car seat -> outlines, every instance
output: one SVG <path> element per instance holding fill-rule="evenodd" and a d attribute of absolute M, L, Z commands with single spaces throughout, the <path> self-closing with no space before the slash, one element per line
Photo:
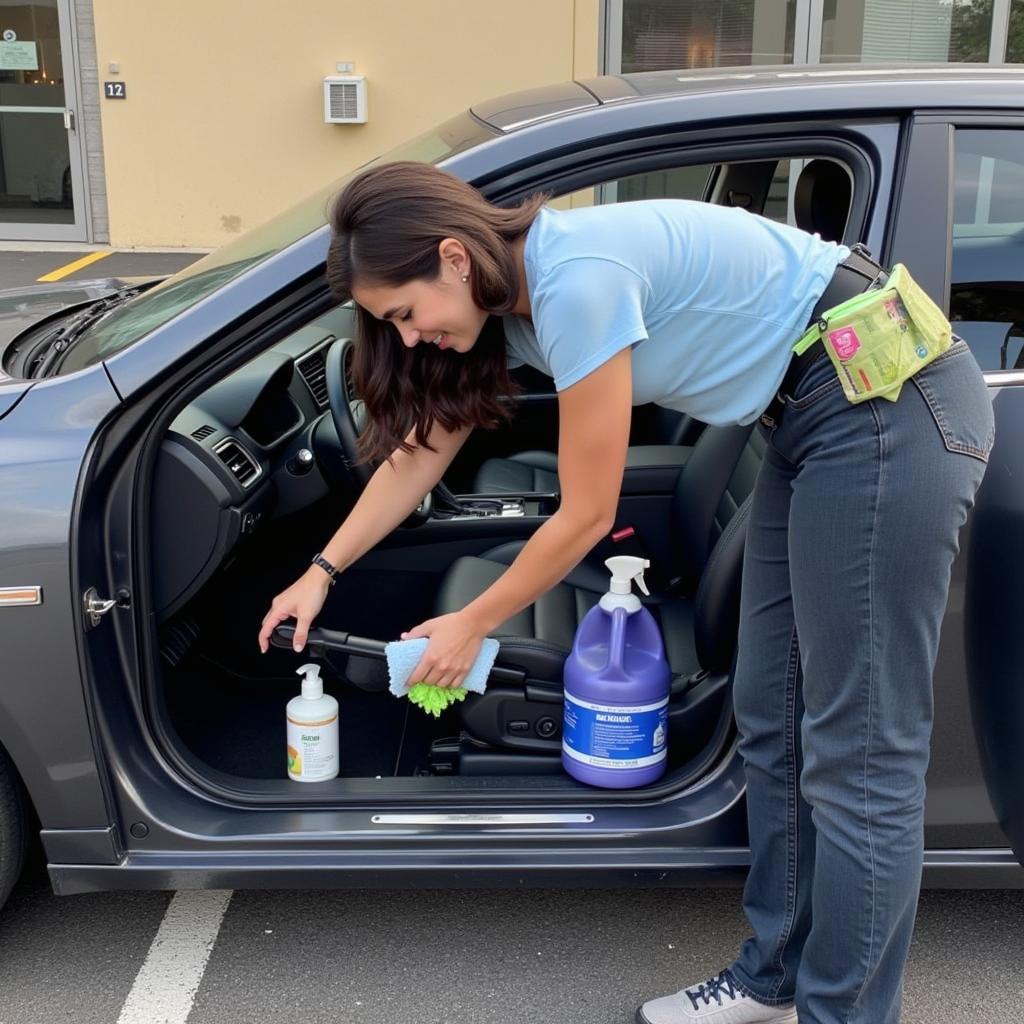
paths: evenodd
<path fill-rule="evenodd" d="M 745 516 L 741 512 L 750 497 L 765 445 L 761 434 L 750 426 L 708 427 L 698 440 L 679 478 L 671 503 L 674 586 L 668 591 L 641 598 L 660 624 L 673 677 L 673 697 L 682 695 L 708 672 L 726 671 L 735 646 Z M 458 707 L 468 737 L 477 743 L 541 753 L 557 750 L 560 716 L 551 714 L 551 705 L 562 703 L 562 669 L 580 621 L 607 589 L 609 576 L 600 559 L 591 555 L 550 591 L 498 627 L 492 634 L 501 641 L 500 665 L 522 670 L 525 683 L 490 686 L 483 695 L 472 695 Z M 435 616 L 459 610 L 494 583 L 514 560 L 526 541 L 503 544 L 479 555 L 457 558 L 444 576 L 435 601 Z"/>
<path fill-rule="evenodd" d="M 810 233 L 818 233 L 823 240 L 840 242 L 844 234 L 852 200 L 852 184 L 849 174 L 843 166 L 835 161 L 823 158 L 815 158 L 806 163 L 799 175 L 794 192 L 794 218 L 798 227 Z"/>
<path fill-rule="evenodd" d="M 557 494 L 561 492 L 557 472 L 557 455 L 554 451 L 528 450 L 505 457 L 488 458 L 478 469 L 473 482 L 473 492 L 480 494 L 516 494 L 539 492 Z M 627 451 L 626 469 L 630 471 L 639 471 L 647 467 L 683 466 L 693 447 L 683 444 L 682 440 L 700 431 L 700 426 L 691 416 L 668 409 L 656 409 L 655 414 L 655 428 L 663 443 L 650 445 L 631 445 Z"/>

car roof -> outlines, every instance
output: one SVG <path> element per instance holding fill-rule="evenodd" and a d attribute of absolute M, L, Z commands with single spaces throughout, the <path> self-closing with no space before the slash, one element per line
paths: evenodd
<path fill-rule="evenodd" d="M 1024 110 L 1024 66 L 983 64 L 917 64 L 900 65 L 886 64 L 783 65 L 660 71 L 604 76 L 552 84 L 483 101 L 471 107 L 473 114 L 501 132 L 510 132 L 544 121 L 599 107 L 673 98 L 699 100 L 727 94 L 774 91 L 773 103 L 777 110 L 797 113 L 806 106 L 821 110 L 823 92 L 837 109 L 862 108 L 866 110 L 899 107 L 965 108 L 978 106 Z"/>

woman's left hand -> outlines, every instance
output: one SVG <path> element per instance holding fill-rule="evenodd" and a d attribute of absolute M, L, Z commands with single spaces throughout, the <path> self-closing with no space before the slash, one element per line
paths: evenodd
<path fill-rule="evenodd" d="M 480 651 L 485 635 L 461 613 L 452 613 L 427 620 L 409 631 L 401 634 L 403 640 L 429 636 L 429 642 L 418 664 L 409 677 L 407 687 L 420 682 L 444 688 L 457 688 L 461 686 Z"/>

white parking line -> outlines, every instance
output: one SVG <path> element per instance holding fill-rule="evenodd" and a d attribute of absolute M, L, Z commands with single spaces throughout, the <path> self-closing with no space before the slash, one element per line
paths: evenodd
<path fill-rule="evenodd" d="M 117 1024 L 185 1024 L 231 897 L 232 890 L 177 891 L 168 906 L 160 926 L 120 1013 Z"/>

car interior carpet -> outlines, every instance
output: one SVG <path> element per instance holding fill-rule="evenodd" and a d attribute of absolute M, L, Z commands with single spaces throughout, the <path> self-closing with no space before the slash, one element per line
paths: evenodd
<path fill-rule="evenodd" d="M 295 692 L 294 678 L 246 680 L 217 671 L 197 659 L 191 659 L 186 667 L 164 672 L 164 696 L 173 727 L 192 754 L 218 771 L 244 778 L 285 778 L 285 705 Z M 412 773 L 414 766 L 426 760 L 432 740 L 444 730 L 441 723 L 429 723 L 434 729 L 405 725 L 407 702 L 395 702 L 386 693 L 370 694 L 329 679 L 324 689 L 339 700 L 340 777 L 370 777 Z"/>
<path fill-rule="evenodd" d="M 433 598 L 440 584 L 436 574 L 416 572 L 349 570 L 338 575 L 313 625 L 372 639 L 389 641 L 433 615 Z M 267 654 L 261 654 L 256 640 L 261 623 L 277 591 L 255 573 L 232 572 L 223 577 L 216 589 L 208 588 L 194 608 L 190 606 L 186 611 L 201 624 L 202 632 L 195 647 L 246 677 L 285 676 L 293 666 L 295 655 L 272 647 Z"/>

